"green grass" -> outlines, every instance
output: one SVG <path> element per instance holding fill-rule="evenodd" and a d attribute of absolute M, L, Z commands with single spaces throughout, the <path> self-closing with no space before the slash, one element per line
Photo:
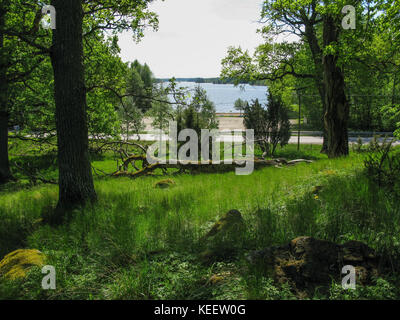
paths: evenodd
<path fill-rule="evenodd" d="M 318 146 L 306 146 L 298 153 L 295 146 L 289 146 L 277 152 L 279 157 L 318 159 L 312 164 L 301 164 L 293 167 L 261 169 L 248 176 L 237 176 L 233 173 L 173 176 L 176 186 L 170 189 L 155 189 L 154 184 L 164 178 L 158 177 L 147 177 L 135 180 L 104 178 L 95 182 L 99 200 L 97 204 L 74 212 L 74 217 L 70 223 L 56 228 L 40 224 L 37 219 L 52 210 L 57 203 L 58 191 L 56 186 L 39 186 L 22 189 L 6 189 L 0 193 L 0 258 L 10 251 L 23 247 L 39 249 L 49 256 L 49 262 L 57 269 L 57 291 L 40 291 L 41 271 L 33 268 L 26 282 L 12 282 L 0 281 L 0 298 L 87 299 L 286 299 L 295 298 L 287 286 L 278 286 L 268 279 L 252 271 L 244 257 L 247 252 L 272 245 L 283 244 L 298 236 L 311 236 L 341 243 L 353 239 L 363 241 L 380 252 L 395 256 L 400 252 L 400 205 L 392 195 L 370 183 L 363 171 L 363 155 L 353 154 L 348 158 L 330 160 L 320 154 Z M 210 265 L 204 265 L 199 257 L 205 247 L 199 240 L 221 216 L 231 209 L 240 209 L 248 228 L 230 244 L 234 253 L 231 257 Z M 351 296 L 333 285 L 330 295 L 315 298 L 399 298 L 394 280 L 381 280 L 376 286 L 365 288 Z M 93 165 L 107 172 L 115 170 L 115 161 L 106 158 L 94 161 Z M 317 199 L 311 192 L 315 186 L 324 186 Z M 222 280 L 214 284 L 208 280 L 215 274 Z M 378 287 L 384 281 L 388 289 L 382 293 Z"/>

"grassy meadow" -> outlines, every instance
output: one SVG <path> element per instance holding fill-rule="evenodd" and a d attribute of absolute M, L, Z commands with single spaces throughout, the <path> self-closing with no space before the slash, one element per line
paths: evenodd
<path fill-rule="evenodd" d="M 22 248 L 38 249 L 47 255 L 48 264 L 55 266 L 57 273 L 57 289 L 48 291 L 41 290 L 42 275 L 39 268 L 32 268 L 26 280 L 0 280 L 0 299 L 298 299 L 287 284 L 277 284 L 269 277 L 259 273 L 246 258 L 250 251 L 287 243 L 298 236 L 309 236 L 341 243 L 351 240 L 362 241 L 393 260 L 393 273 L 384 278 L 377 278 L 372 286 L 360 287 L 354 291 L 344 291 L 338 283 L 333 283 L 328 293 L 315 292 L 309 299 L 400 299 L 398 270 L 396 259 L 400 251 L 400 203 L 394 194 L 379 187 L 368 179 L 364 169 L 365 153 L 352 153 L 350 157 L 332 160 L 319 153 L 319 146 L 303 146 L 299 153 L 293 144 L 278 150 L 277 157 L 314 159 L 314 163 L 279 168 L 270 167 L 259 170 L 248 176 L 236 176 L 234 172 L 210 174 L 161 176 L 160 171 L 154 175 L 133 180 L 128 178 L 94 177 L 99 202 L 75 212 L 69 224 L 56 227 L 44 223 L 43 218 L 50 214 L 57 204 L 58 186 L 39 184 L 35 186 L 24 180 L 7 185 L 0 192 L 0 259 L 9 252 Z M 201 238 L 221 216 L 233 209 L 238 209 L 242 214 L 247 229 L 230 240 L 228 255 L 211 263 L 203 263 L 201 255 L 205 248 Z M 40 162 L 42 174 L 48 178 L 57 177 L 55 158 L 41 150 L 34 150 L 35 155 L 22 155 L 16 145 L 12 159 L 21 163 Z M 94 157 L 92 167 L 105 172 L 114 172 L 117 162 L 110 156 Z M 160 189 L 154 187 L 157 182 L 167 178 L 176 182 L 172 188 Z M 313 191 L 318 185 L 321 191 L 316 195 Z"/>

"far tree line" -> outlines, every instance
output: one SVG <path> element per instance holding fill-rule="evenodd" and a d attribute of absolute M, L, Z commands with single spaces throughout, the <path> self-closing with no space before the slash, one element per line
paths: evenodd
<path fill-rule="evenodd" d="M 194 82 L 200 84 L 204 83 L 219 84 L 237 84 L 235 79 L 223 78 L 225 79 L 219 78 L 176 78 L 177 83 L 178 82 Z M 238 83 L 241 84 L 248 84 L 254 86 L 265 86 L 265 81 L 242 81 Z M 162 79 L 157 79 L 157 82 L 161 83 L 166 82 L 167 82 L 171 79 L 165 78 L 164 79 L 160 78 Z"/>

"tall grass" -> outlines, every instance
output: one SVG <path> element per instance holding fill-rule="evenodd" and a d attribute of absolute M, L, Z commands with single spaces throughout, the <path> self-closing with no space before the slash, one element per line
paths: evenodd
<path fill-rule="evenodd" d="M 262 289 L 256 276 L 242 271 L 246 266 L 243 257 L 246 252 L 272 245 L 283 244 L 296 237 L 306 235 L 338 242 L 354 239 L 364 241 L 379 251 L 390 250 L 394 254 L 399 251 L 400 205 L 391 195 L 371 184 L 362 171 L 362 156 L 353 155 L 349 158 L 331 160 L 325 159 L 314 163 L 282 168 L 265 168 L 247 176 L 237 176 L 233 173 L 174 176 L 175 186 L 169 189 L 155 189 L 154 185 L 161 177 L 150 177 L 134 180 L 125 178 L 100 180 L 95 182 L 99 200 L 96 205 L 76 211 L 73 219 L 69 224 L 55 228 L 40 224 L 38 219 L 55 205 L 57 198 L 57 187 L 37 187 L 23 191 L 2 193 L 0 200 L 0 256 L 20 247 L 36 248 L 46 253 L 57 271 L 57 292 L 45 293 L 35 289 L 40 283 L 33 274 L 16 293 L 18 297 L 71 298 L 87 299 L 98 298 L 166 299 L 275 298 L 290 297 L 290 290 L 284 289 L 281 296 L 267 279 L 262 279 Z M 232 244 L 237 254 L 233 260 L 203 266 L 199 257 L 204 247 L 199 240 L 220 217 L 231 209 L 240 209 L 246 224 L 246 231 Z M 207 281 L 214 274 L 223 274 L 221 284 L 214 286 Z M 323 186 L 317 196 L 312 191 L 316 186 Z M 11 292 L 0 288 L 0 296 Z"/>

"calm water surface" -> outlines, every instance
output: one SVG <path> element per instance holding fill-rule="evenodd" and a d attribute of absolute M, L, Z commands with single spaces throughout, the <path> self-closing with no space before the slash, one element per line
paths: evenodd
<path fill-rule="evenodd" d="M 234 104 L 237 99 L 241 98 L 242 100 L 249 101 L 256 99 L 259 99 L 260 102 L 265 103 L 266 102 L 267 86 L 257 86 L 245 85 L 242 90 L 242 86 L 236 86 L 229 84 L 217 84 L 207 83 L 197 84 L 193 82 L 179 82 L 178 85 L 182 87 L 186 87 L 192 89 L 199 85 L 207 91 L 207 94 L 210 100 L 214 102 L 216 109 L 218 113 L 227 112 L 238 112 L 234 110 Z"/>

